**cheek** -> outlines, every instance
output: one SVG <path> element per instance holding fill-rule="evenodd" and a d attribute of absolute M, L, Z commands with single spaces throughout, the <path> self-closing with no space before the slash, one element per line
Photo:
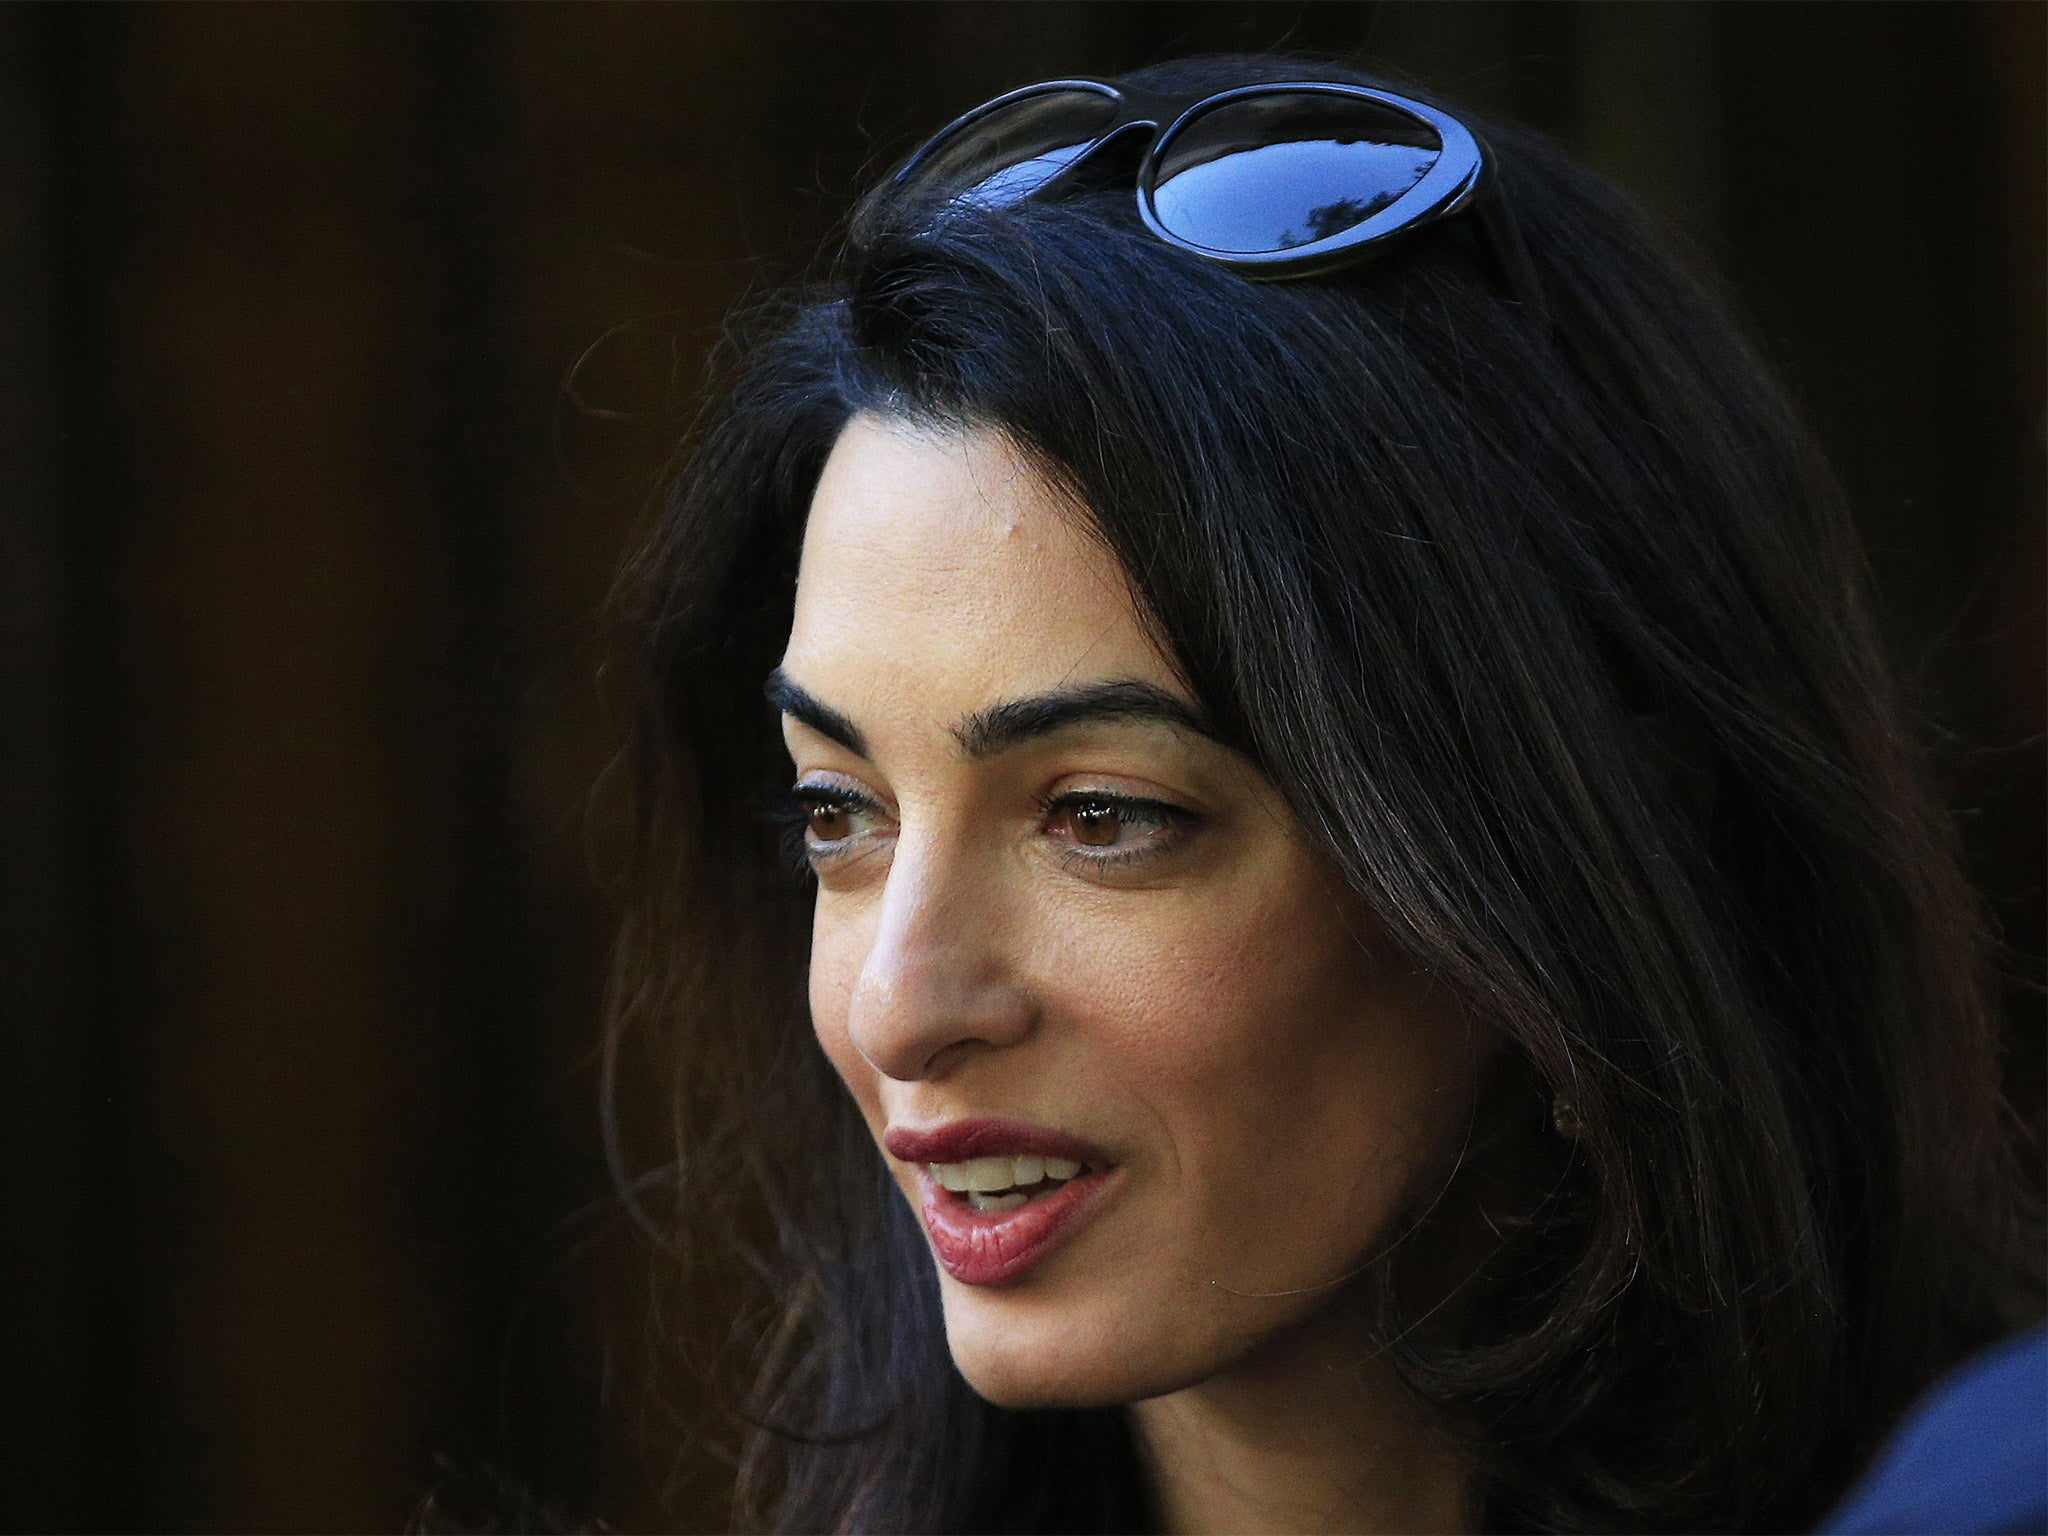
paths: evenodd
<path fill-rule="evenodd" d="M 808 978 L 808 1002 L 815 1038 L 871 1125 L 879 1123 L 878 1075 L 856 1050 L 848 1029 L 850 1003 L 865 953 L 865 943 L 844 923 L 815 919 Z"/>
<path fill-rule="evenodd" d="M 1455 1012 L 1422 981 L 1369 955 L 1333 906 L 1246 891 L 1242 900 L 1188 914 L 1171 939 L 1155 948 L 1129 1001 L 1115 1068 L 1157 1122 L 1182 1199 L 1187 1231 L 1220 1228 L 1263 1235 L 1254 1247 L 1281 1267 L 1350 1262 L 1422 1188 L 1446 1145 L 1455 1146 L 1465 1123 L 1472 1069 L 1466 1031 Z M 1324 1212 L 1325 1221 L 1304 1221 L 1305 1212 Z M 1291 1269 L 1277 1284 L 1300 1279 Z"/>

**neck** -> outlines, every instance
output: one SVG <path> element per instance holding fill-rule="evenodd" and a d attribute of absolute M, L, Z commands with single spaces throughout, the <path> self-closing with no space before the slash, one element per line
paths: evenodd
<path fill-rule="evenodd" d="M 1478 1511 L 1470 1478 L 1451 1441 L 1403 1385 L 1387 1360 L 1362 1347 L 1350 1349 L 1313 1325 L 1208 1381 L 1131 1407 L 1134 1429 L 1151 1478 L 1163 1530 L 1176 1536 L 1210 1532 L 1453 1532 L 1473 1530 Z"/>

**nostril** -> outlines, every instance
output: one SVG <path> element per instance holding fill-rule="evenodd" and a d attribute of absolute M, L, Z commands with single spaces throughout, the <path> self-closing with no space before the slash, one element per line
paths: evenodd
<path fill-rule="evenodd" d="M 848 1037 L 860 1058 L 881 1075 L 901 1081 L 931 1081 L 949 1074 L 963 1061 L 982 1051 L 1007 1048 L 1029 1035 L 1036 1013 L 1024 991 L 1001 978 L 978 981 L 927 978 L 919 987 L 890 987 L 885 1008 L 857 1001 L 849 1019 Z"/>
<path fill-rule="evenodd" d="M 900 841 L 878 903 L 867 911 L 872 926 L 863 934 L 845 933 L 842 940 L 859 946 L 859 966 L 846 997 L 846 1029 L 855 1052 L 878 1074 L 900 1081 L 928 1081 L 951 1072 L 959 1062 L 979 1051 L 1010 1046 L 1028 1035 L 1037 1012 L 1032 993 L 1015 972 L 1011 948 L 1017 929 L 993 899 L 988 884 L 943 837 L 926 829 Z"/>

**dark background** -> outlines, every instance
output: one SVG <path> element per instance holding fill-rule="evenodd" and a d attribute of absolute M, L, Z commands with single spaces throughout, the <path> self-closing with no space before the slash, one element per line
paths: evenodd
<path fill-rule="evenodd" d="M 2024 975 L 2040 967 L 2044 12 L 2038 4 L 1303 4 L 0 7 L 0 1045 L 0 1525 L 12 1528 L 395 1529 L 450 1466 L 497 1466 L 569 1512 L 650 1523 L 669 1448 L 613 1369 L 636 1347 L 615 1303 L 593 1071 L 616 844 L 585 812 L 618 739 L 595 678 L 604 595 L 733 303 L 799 269 L 868 170 L 990 93 L 1054 73 L 1112 72 L 1172 53 L 1280 45 L 1363 58 L 1554 134 L 1680 226 L 1724 270 L 1852 486 L 1892 640 L 1932 719 L 1944 785 Z M 2014 1082 L 2040 1101 L 2039 1007 L 2014 990 Z M 721 1510 L 685 1499 L 671 1518 L 716 1528 Z"/>

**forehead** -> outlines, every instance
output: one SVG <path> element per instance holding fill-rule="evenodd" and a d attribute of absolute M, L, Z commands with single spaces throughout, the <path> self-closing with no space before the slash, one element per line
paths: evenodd
<path fill-rule="evenodd" d="M 938 711 L 1108 677 L 1131 677 L 1173 687 L 1172 673 L 1146 635 L 1119 564 L 1086 530 L 1081 514 L 1000 434 L 986 429 L 934 431 L 862 414 L 843 430 L 821 475 L 806 527 L 792 633 L 783 667 L 808 688 L 830 687 L 850 705 L 890 694 L 899 707 L 921 698 Z"/>

